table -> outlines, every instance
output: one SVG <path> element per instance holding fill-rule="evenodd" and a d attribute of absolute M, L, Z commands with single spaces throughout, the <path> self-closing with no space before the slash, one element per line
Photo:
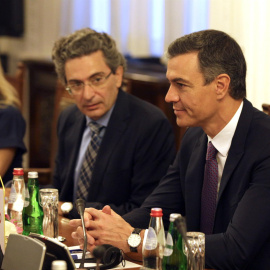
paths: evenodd
<path fill-rule="evenodd" d="M 59 216 L 59 235 L 65 237 L 66 239 L 63 243 L 67 245 L 68 246 L 74 246 L 78 245 L 78 241 L 74 239 L 71 237 L 71 233 L 72 233 L 74 229 L 70 226 L 69 225 L 69 219 L 64 217 L 60 215 Z M 133 268 L 127 268 L 130 270 L 139 270 L 140 268 L 141 267 L 137 267 Z M 131 260 L 128 260 L 135 263 L 140 264 L 139 262 Z M 60 207 L 62 203 L 63 202 L 60 202 Z M 127 261 L 127 258 L 126 259 Z"/>
<path fill-rule="evenodd" d="M 78 241 L 77 240 L 72 238 L 71 235 L 71 233 L 75 230 L 70 226 L 69 225 L 69 219 L 62 216 L 59 216 L 59 235 L 65 237 L 66 239 L 63 243 L 67 245 L 68 246 L 74 246 L 78 245 Z"/>
<path fill-rule="evenodd" d="M 72 231 L 73 233 L 73 229 L 70 225 L 69 227 L 69 219 L 64 217 L 65 216 L 59 215 L 59 235 L 60 235 L 66 238 L 67 239 L 63 242 L 68 246 L 74 246 L 78 245 L 78 241 L 74 239 L 71 236 Z M 9 197 L 10 189 L 11 188 L 6 188 L 5 191 L 5 197 L 7 198 Z M 59 209 L 62 203 L 62 202 L 59 203 Z M 60 213 L 62 212 L 60 211 L 59 211 Z"/>
<path fill-rule="evenodd" d="M 68 246 L 73 246 L 78 245 L 78 244 L 77 240 L 76 240 L 71 237 L 71 232 L 72 234 L 73 229 L 70 225 L 69 227 L 69 219 L 66 218 L 62 216 L 59 216 L 59 235 L 63 236 L 67 239 L 66 240 L 64 243 Z M 138 267 L 134 268 L 128 268 L 131 270 L 139 270 L 140 268 L 141 267 Z M 140 264 L 139 262 L 128 259 L 129 260 L 135 263 Z M 210 269 L 204 269 L 207 270 L 212 270 Z"/>
<path fill-rule="evenodd" d="M 61 209 L 60 211 L 61 204 L 64 202 L 59 202 L 59 214 L 60 212 L 59 219 L 59 235 L 65 237 L 66 241 L 62 242 L 68 246 L 76 246 L 78 245 L 78 241 L 77 240 L 72 238 L 71 235 L 71 234 L 74 230 L 74 228 L 70 226 L 69 225 L 69 219 L 61 215 Z M 8 197 L 10 190 L 10 188 L 7 188 L 6 191 L 5 196 Z M 137 267 L 133 268 L 128 268 L 131 270 L 139 270 L 140 268 L 141 267 Z M 128 259 L 129 260 L 135 263 L 142 264 L 138 262 Z M 207 270 L 211 270 L 209 269 L 204 269 Z"/>

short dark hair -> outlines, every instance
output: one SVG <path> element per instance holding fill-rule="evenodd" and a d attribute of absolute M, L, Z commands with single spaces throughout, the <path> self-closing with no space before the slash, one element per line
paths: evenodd
<path fill-rule="evenodd" d="M 86 28 L 76 31 L 72 34 L 61 38 L 55 42 L 52 52 L 52 58 L 54 62 L 56 71 L 59 79 L 66 85 L 65 66 L 66 60 L 72 59 L 90 54 L 100 50 L 103 54 L 106 63 L 114 74 L 118 66 L 123 66 L 124 71 L 126 68 L 126 61 L 124 57 L 118 50 L 115 42 L 108 34 L 96 32 L 95 30 L 89 28 Z"/>
<path fill-rule="evenodd" d="M 220 74 L 226 73 L 231 79 L 229 92 L 231 97 L 235 99 L 243 99 L 246 95 L 246 62 L 242 51 L 238 43 L 234 39 L 224 32 L 215 30 L 206 30 L 202 31 L 199 31 L 179 38 L 172 42 L 168 48 L 166 55 L 170 59 L 178 55 L 193 52 L 198 52 L 199 67 L 205 79 L 205 84 L 209 84 Z"/>

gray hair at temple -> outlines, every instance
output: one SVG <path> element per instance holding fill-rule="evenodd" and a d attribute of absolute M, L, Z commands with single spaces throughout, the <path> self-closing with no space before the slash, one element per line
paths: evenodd
<path fill-rule="evenodd" d="M 52 58 L 54 62 L 56 72 L 59 78 L 63 84 L 66 84 L 65 68 L 65 64 L 67 60 L 76 58 L 88 55 L 97 51 L 102 51 L 106 63 L 112 71 L 114 73 L 119 66 L 123 66 L 124 72 L 126 68 L 126 61 L 124 57 L 118 50 L 115 42 L 108 34 L 96 32 L 96 31 L 89 28 L 84 28 L 73 33 L 56 41 L 53 47 L 52 54 Z"/>
<path fill-rule="evenodd" d="M 227 74 L 231 78 L 229 93 L 231 97 L 237 100 L 246 97 L 246 62 L 242 51 L 238 43 L 234 39 L 224 32 L 215 30 L 205 30 L 203 31 L 195 32 L 177 39 L 170 44 L 166 53 L 166 57 L 170 59 L 179 55 L 191 52 L 198 52 L 198 57 L 200 70 L 204 76 L 206 85 L 212 82 L 219 74 Z"/>

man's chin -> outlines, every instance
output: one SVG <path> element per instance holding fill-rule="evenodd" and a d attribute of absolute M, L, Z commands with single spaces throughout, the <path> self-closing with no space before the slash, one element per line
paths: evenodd
<path fill-rule="evenodd" d="M 83 114 L 95 121 L 102 117 L 103 114 L 101 114 L 103 113 L 97 110 L 85 110 L 84 109 Z"/>
<path fill-rule="evenodd" d="M 102 117 L 102 116 L 94 114 L 88 114 L 87 117 L 88 117 L 94 121 L 96 121 Z"/>
<path fill-rule="evenodd" d="M 177 126 L 182 127 L 190 127 L 194 125 L 195 124 L 190 121 L 186 121 L 186 119 L 181 119 L 177 118 L 176 121 Z"/>

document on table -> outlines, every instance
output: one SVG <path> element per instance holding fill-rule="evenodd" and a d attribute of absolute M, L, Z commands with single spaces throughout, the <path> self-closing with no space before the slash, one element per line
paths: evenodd
<path fill-rule="evenodd" d="M 71 246 L 73 247 L 69 247 L 70 252 L 73 259 L 81 259 L 82 257 L 82 251 L 79 246 Z M 112 269 L 123 269 L 134 268 L 138 268 L 142 266 L 140 265 L 126 260 L 125 263 L 123 261 L 123 266 L 121 262 L 118 266 L 117 266 Z M 88 263 L 88 262 L 84 264 L 84 267 L 91 267 L 96 266 L 96 263 Z M 93 256 L 89 253 L 91 252 L 87 252 L 85 258 L 93 258 Z M 80 263 L 75 263 L 76 268 L 79 268 Z"/>

